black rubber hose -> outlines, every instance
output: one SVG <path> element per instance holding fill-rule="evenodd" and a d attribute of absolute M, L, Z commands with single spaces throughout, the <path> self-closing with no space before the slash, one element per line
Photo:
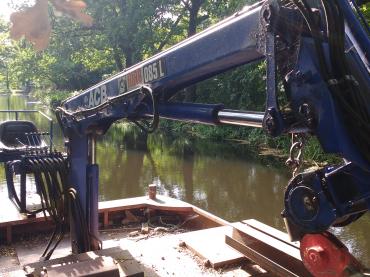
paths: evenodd
<path fill-rule="evenodd" d="M 311 9 L 305 0 L 292 0 L 303 16 L 311 32 L 312 37 L 314 41 L 319 63 L 321 73 L 326 81 L 336 80 L 340 82 L 339 84 L 330 86 L 329 88 L 335 101 L 337 102 L 343 114 L 345 124 L 353 141 L 359 148 L 364 158 L 370 161 L 370 119 L 365 105 L 366 101 L 366 92 L 361 92 L 354 88 L 352 83 L 346 80 L 346 76 L 349 76 L 345 58 L 344 44 L 345 36 L 344 21 L 339 6 L 335 4 L 337 0 L 329 1 L 322 1 L 323 8 L 325 13 L 331 64 L 332 71 L 331 73 L 325 62 L 325 56 L 323 51 L 322 42 L 319 37 L 320 30 L 320 26 L 314 22 Z"/>
<path fill-rule="evenodd" d="M 339 81 L 338 85 L 331 86 L 331 91 L 334 98 L 341 108 L 347 128 L 353 141 L 360 149 L 365 159 L 370 160 L 370 116 L 366 107 L 365 104 L 370 97 L 369 93 L 365 91 L 360 91 L 359 88 L 354 85 L 352 81 L 346 80 L 346 77 L 351 75 L 348 69 L 345 57 L 345 31 L 343 15 L 339 6 L 335 0 L 332 1 L 322 1 L 325 12 L 327 14 L 328 36 L 331 65 L 332 63 L 333 78 Z"/>
<path fill-rule="evenodd" d="M 311 33 L 314 42 L 315 48 L 317 54 L 317 58 L 319 65 L 320 71 L 325 81 L 329 80 L 329 74 L 328 65 L 327 67 L 324 51 L 322 45 L 322 38 L 320 30 L 316 25 L 309 6 L 308 6 L 306 2 L 299 0 L 291 0 L 296 7 L 297 7 L 305 21 Z"/>

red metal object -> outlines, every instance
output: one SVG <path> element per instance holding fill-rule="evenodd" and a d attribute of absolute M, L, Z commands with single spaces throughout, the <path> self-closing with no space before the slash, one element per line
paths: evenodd
<path fill-rule="evenodd" d="M 362 272 L 363 268 L 359 261 L 350 254 L 346 246 L 341 243 L 335 236 L 328 232 L 318 234 L 306 234 L 302 239 L 300 243 L 300 251 L 302 260 L 307 269 L 316 277 L 321 276 L 329 277 L 331 276 L 342 277 L 353 276 L 353 274 Z"/>

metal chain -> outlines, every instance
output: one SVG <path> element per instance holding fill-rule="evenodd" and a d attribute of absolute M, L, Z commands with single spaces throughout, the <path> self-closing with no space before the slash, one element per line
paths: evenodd
<path fill-rule="evenodd" d="M 289 158 L 286 160 L 285 164 L 292 169 L 292 174 L 294 178 L 297 174 L 299 170 L 302 165 L 303 157 L 303 149 L 305 144 L 306 138 L 304 134 L 297 133 L 293 133 L 292 136 L 292 142 L 290 150 Z"/>

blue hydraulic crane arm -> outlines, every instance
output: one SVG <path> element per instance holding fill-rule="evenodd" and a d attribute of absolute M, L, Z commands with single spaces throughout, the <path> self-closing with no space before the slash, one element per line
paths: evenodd
<path fill-rule="evenodd" d="M 326 152 L 339 153 L 345 158 L 366 167 L 370 163 L 363 159 L 358 148 L 352 142 L 349 134 L 346 130 L 341 117 L 318 64 L 322 58 L 317 56 L 314 43 L 309 33 L 303 28 L 302 19 L 298 11 L 281 5 L 281 1 L 264 1 L 249 7 L 214 26 L 178 44 L 173 47 L 106 80 L 65 101 L 62 108 L 67 114 L 74 114 L 73 118 L 65 116 L 62 125 L 65 130 L 72 129 L 81 135 L 94 132 L 103 134 L 114 121 L 122 118 L 137 119 L 153 114 L 152 105 L 147 102 L 144 108 L 140 104 L 150 101 L 148 94 L 138 89 L 145 84 L 156 97 L 158 102 L 157 111 L 159 115 L 166 118 L 212 124 L 227 123 L 259 127 L 264 127 L 270 134 L 277 136 L 284 132 L 308 132 L 311 127 L 297 117 L 308 99 L 316 113 L 315 119 L 318 123 L 314 131 Z M 264 58 L 268 51 L 267 88 L 267 103 L 265 112 L 239 112 L 224 110 L 222 105 L 202 105 L 176 104 L 167 102 L 178 90 L 231 68 Z M 348 49 L 356 49 L 347 52 L 346 57 L 351 71 L 363 91 L 370 87 L 368 54 L 369 42 L 367 37 L 351 16 L 352 12 L 346 12 L 347 25 L 346 29 Z M 279 110 L 276 94 L 276 67 L 285 68 L 278 73 L 287 81 L 291 94 L 292 113 L 284 114 Z M 267 36 L 269 32 L 284 38 L 285 45 L 275 57 L 274 47 L 268 50 Z M 313 79 L 317 74 L 321 80 L 315 83 L 303 82 L 297 79 L 310 74 Z M 313 90 L 321 91 L 320 97 L 313 97 Z M 334 143 L 330 134 L 336 133 L 338 140 Z M 328 44 L 323 43 L 325 52 Z M 281 61 L 278 66 L 277 55 Z M 301 73 L 301 77 L 292 73 Z M 113 101 L 115 109 L 110 105 Z M 366 107 L 370 111 L 370 103 Z M 291 47 L 294 51 L 286 50 Z M 308 38 L 303 40 L 304 35 Z"/>
<path fill-rule="evenodd" d="M 81 204 L 91 238 L 98 237 L 97 205 L 98 185 L 98 169 L 95 158 L 95 136 L 104 133 L 114 121 L 124 118 L 145 116 L 151 110 L 145 109 L 138 114 L 139 106 L 148 102 L 148 94 L 165 100 L 171 97 L 177 90 L 233 67 L 263 58 L 264 54 L 258 50 L 258 37 L 261 33 L 259 20 L 262 2 L 239 13 L 159 54 L 124 71 L 86 90 L 80 94 L 65 101 L 61 107 L 57 109 L 57 117 L 65 135 L 68 139 L 68 150 L 70 165 L 69 179 L 77 194 Z M 163 117 L 183 119 L 201 122 L 213 123 L 213 117 L 216 111 L 221 109 L 223 105 L 203 105 L 189 104 L 185 107 L 166 104 L 159 104 Z M 71 235 L 73 251 L 79 253 L 99 248 L 95 239 L 86 240 L 86 236 L 83 232 L 78 218 L 71 216 Z M 263 113 L 255 113 L 248 119 L 252 124 L 261 125 Z"/>
<path fill-rule="evenodd" d="M 63 105 L 65 109 L 71 112 L 92 108 L 103 103 L 110 98 L 117 96 L 139 87 L 144 84 L 150 85 L 153 91 L 161 93 L 163 98 L 168 98 L 175 92 L 199 81 L 237 66 L 263 58 L 265 54 L 258 51 L 258 37 L 261 33 L 259 25 L 260 10 L 263 2 L 259 3 L 240 12 L 212 27 L 180 43 L 173 47 L 129 68 L 69 99 Z"/>
<path fill-rule="evenodd" d="M 104 133 L 114 121 L 125 118 L 135 122 L 148 131 L 156 127 L 159 117 L 217 125 L 221 123 L 260 127 L 273 136 L 289 133 L 295 133 L 288 162 L 294 169 L 294 176 L 289 183 L 285 195 L 285 208 L 283 215 L 292 239 L 299 239 L 308 233 L 320 233 L 332 226 L 344 226 L 357 219 L 370 208 L 370 116 L 369 37 L 357 21 L 347 0 L 267 0 L 247 8 L 214 26 L 104 81 L 65 101 L 57 111 L 57 117 L 69 141 L 70 181 L 78 194 L 91 238 L 97 237 L 98 168 L 95 158 L 95 137 Z M 266 107 L 264 112 L 226 110 L 222 104 L 173 103 L 168 101 L 178 90 L 232 68 L 261 59 L 266 59 Z M 316 135 L 325 152 L 338 154 L 344 158 L 344 164 L 326 167 L 298 174 L 306 133 Z M 71 232 L 75 253 L 98 248 L 94 239 L 87 243 L 76 219 L 71 217 Z M 283 84 L 289 103 L 288 108 L 281 108 L 278 103 L 277 90 L 279 79 Z M 139 119 L 153 119 L 149 125 L 138 124 Z"/>

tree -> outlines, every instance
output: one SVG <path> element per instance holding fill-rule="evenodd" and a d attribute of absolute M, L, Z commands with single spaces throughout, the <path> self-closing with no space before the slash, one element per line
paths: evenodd
<path fill-rule="evenodd" d="M 181 2 L 184 6 L 188 14 L 188 16 L 184 19 L 187 31 L 187 37 L 190 37 L 197 33 L 198 29 L 203 29 L 214 23 L 218 21 L 222 18 L 231 14 L 247 3 L 244 1 L 236 0 L 226 1 L 228 0 L 182 0 Z M 193 102 L 197 101 L 197 85 L 192 85 L 185 90 L 184 102 Z M 251 0 L 247 2 L 252 3 L 256 2 L 255 0 Z"/>
<path fill-rule="evenodd" d="M 161 45 L 161 40 L 164 39 L 165 34 L 159 30 L 167 29 L 171 23 L 165 16 L 170 6 L 173 5 L 172 1 L 160 0 L 149 1 L 141 0 L 137 1 L 133 0 L 117 0 L 113 1 L 105 0 L 100 1 L 89 1 L 89 11 L 95 19 L 94 27 L 98 31 L 93 36 L 101 36 L 103 43 L 111 48 L 114 61 L 118 70 L 129 67 L 157 51 L 157 45 Z"/>
<path fill-rule="evenodd" d="M 242 1 L 238 0 L 185 0 L 181 1 L 169 0 L 156 0 L 152 1 L 140 0 L 104 0 L 98 1 L 86 0 L 87 6 L 87 11 L 94 19 L 93 26 L 85 27 L 65 17 L 51 16 L 52 34 L 49 46 L 46 50 L 36 53 L 24 39 L 11 45 L 12 51 L 7 50 L 6 53 L 14 53 L 8 63 L 11 68 L 11 81 L 18 84 L 31 80 L 39 86 L 52 86 L 58 89 L 75 90 L 84 89 L 100 81 L 105 76 L 126 68 L 150 56 L 212 24 L 239 8 Z M 195 90 L 186 97 L 186 101 L 197 101 Z M 5 34 L 7 30 L 0 33 Z"/>
<path fill-rule="evenodd" d="M 5 81 L 5 85 L 8 92 L 10 89 L 9 63 L 11 58 L 12 58 L 12 54 L 10 42 L 8 36 L 8 27 L 4 21 L 0 19 L 0 83 L 4 83 Z"/>

